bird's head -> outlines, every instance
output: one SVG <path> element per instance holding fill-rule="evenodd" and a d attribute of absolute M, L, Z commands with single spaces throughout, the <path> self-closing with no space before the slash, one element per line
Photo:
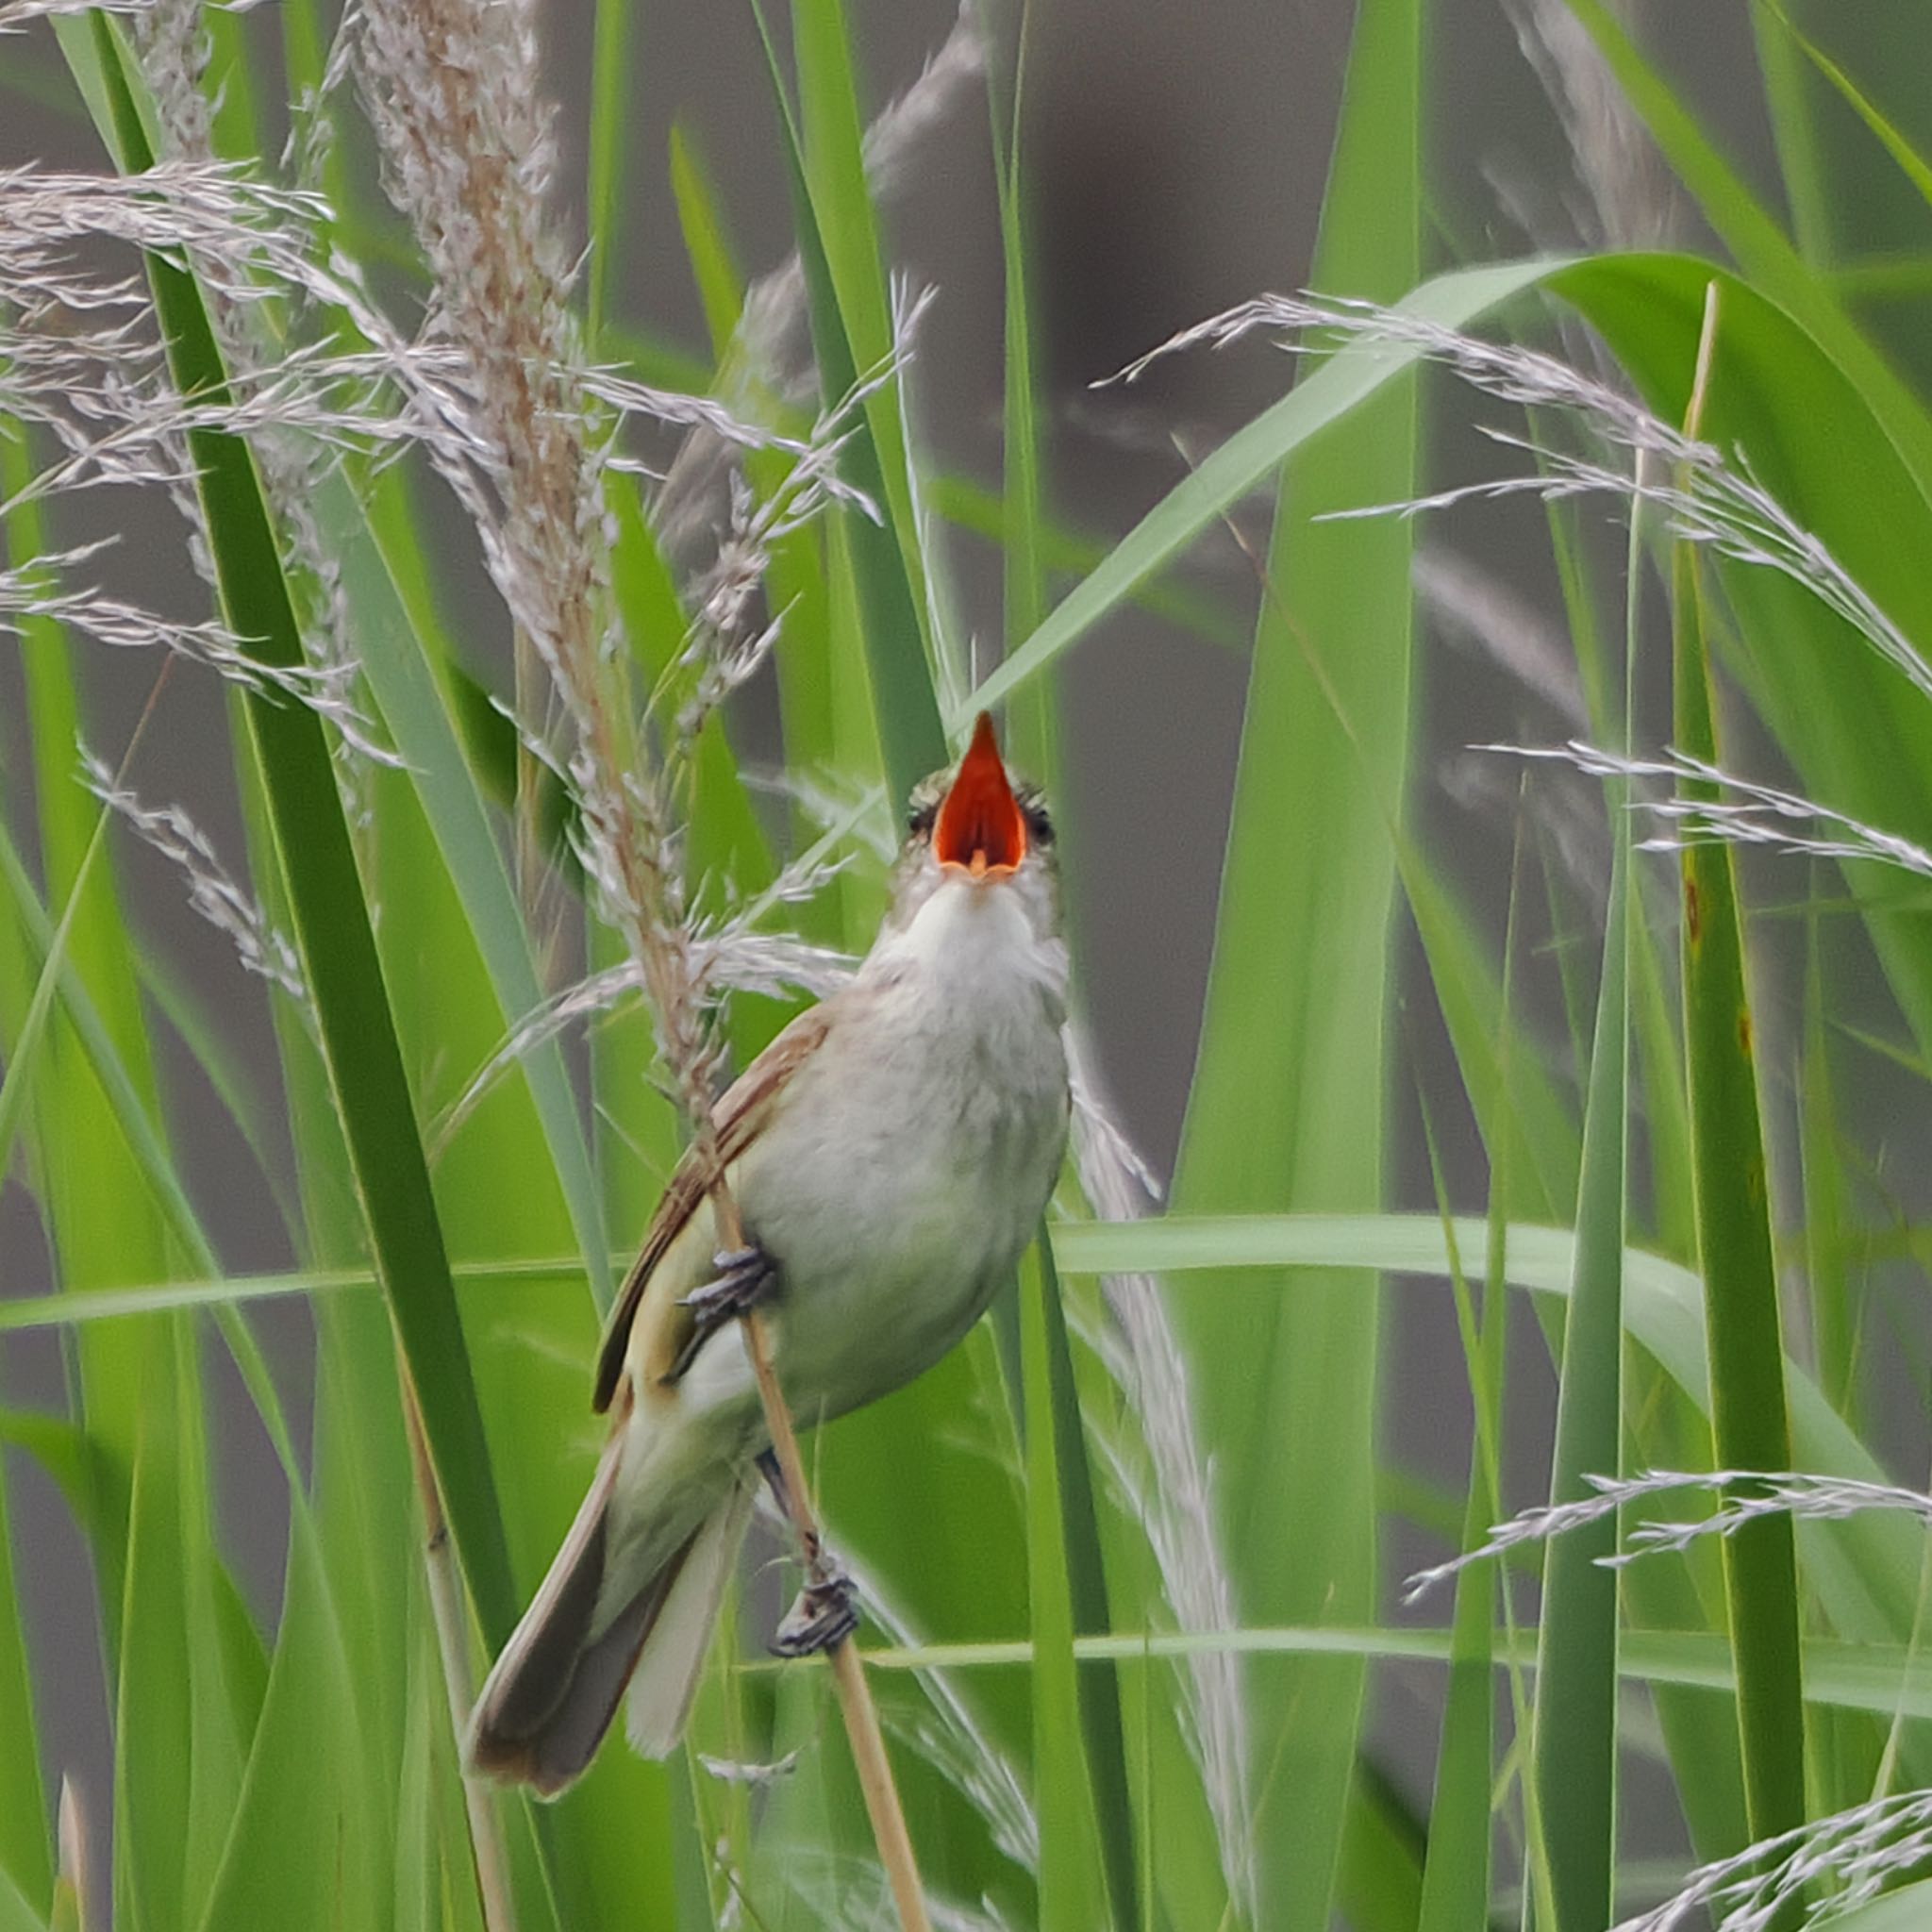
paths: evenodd
<path fill-rule="evenodd" d="M 930 900 L 942 893 L 996 895 L 1023 913 L 1034 938 L 1048 939 L 1058 927 L 1058 884 L 1052 824 L 1038 788 L 1012 779 L 1003 760 L 991 718 L 982 711 L 960 762 L 929 776 L 914 789 L 908 804 L 907 836 L 895 879 L 895 918 L 908 924 Z"/>

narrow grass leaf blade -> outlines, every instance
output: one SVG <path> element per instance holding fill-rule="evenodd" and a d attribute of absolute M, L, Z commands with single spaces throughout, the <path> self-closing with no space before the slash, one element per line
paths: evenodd
<path fill-rule="evenodd" d="M 1419 356 L 1407 347 L 1359 341 L 1343 347 L 1295 385 L 1287 396 L 1231 436 L 1163 497 L 960 707 L 954 726 L 969 722 L 975 709 L 997 705 L 1166 568 L 1184 549 L 1311 440 L 1414 370 Z M 1563 264 L 1565 258 L 1544 257 L 1449 273 L 1424 282 L 1394 306 L 1453 327 L 1465 327 L 1544 280 Z"/>
<path fill-rule="evenodd" d="M 1531 1747 L 1537 1807 L 1557 1923 L 1549 1932 L 1593 1932 L 1611 1922 L 1616 1814 L 1618 1579 L 1597 1560 L 1616 1548 L 1617 1525 L 1614 1516 L 1555 1541 L 1546 1556 Z M 1628 830 L 1621 798 L 1612 798 L 1613 858 L 1599 991 L 1590 1064 L 1576 1225 L 1575 1271 L 1563 1334 L 1557 1429 L 1549 1497 L 1553 1505 L 1588 1495 L 1590 1474 L 1615 1476 L 1620 1468 L 1626 1144 Z"/>
<path fill-rule="evenodd" d="M 1681 854 L 1684 1004 L 1699 1264 L 1706 1293 L 1715 1457 L 1726 1469 L 1785 1470 L 1791 1458 L 1776 1272 L 1735 854 L 1727 843 L 1696 841 Z M 1800 1825 L 1806 1814 L 1804 1718 L 1799 1647 L 1800 1616 L 1791 1524 L 1780 1515 L 1745 1526 L 1724 1542 L 1727 1607 L 1740 1683 L 1739 1716 L 1750 1835 L 1757 1840 Z M 1674 743 L 1692 758 L 1717 762 L 1711 669 L 1705 648 L 1703 567 L 1696 546 L 1679 541 L 1674 556 Z M 1690 781 L 1685 795 L 1714 800 L 1716 787 Z"/>
<path fill-rule="evenodd" d="M 1489 1561 L 1473 1564 L 1457 1577 L 1453 1612 L 1449 1683 L 1445 1695 L 1418 1912 L 1416 1932 L 1456 1932 L 1483 1924 L 1490 1894 L 1494 1732 L 1493 1643 L 1497 1583 L 1496 1565 Z M 1507 1167 L 1491 1166 L 1489 1253 L 1478 1328 L 1471 1334 L 1466 1312 L 1462 1322 L 1466 1366 L 1474 1418 L 1462 1533 L 1463 1551 L 1478 1548 L 1500 1513 L 1500 1456 L 1507 1309 L 1505 1277 Z M 1458 1269 L 1455 1280 L 1460 1310 L 1467 1298 Z M 1460 1263 L 1451 1240 L 1451 1261 Z"/>
<path fill-rule="evenodd" d="M 1033 1265 L 1039 1269 L 1052 1424 L 1052 1447 L 1061 1516 L 1061 1533 L 1074 1632 L 1098 1636 L 1112 1627 L 1091 1471 L 1064 1305 L 1048 1241 L 1042 1237 L 1035 1246 Z M 1079 1713 L 1112 1924 L 1131 1929 L 1141 1922 L 1135 1829 L 1129 1790 L 1118 1671 L 1110 1660 L 1083 1666 L 1077 1676 Z M 1029 1426 L 1027 1444 L 1029 1462 L 1038 1450 Z"/>
<path fill-rule="evenodd" d="M 1022 1343 L 1027 1418 L 1027 1544 L 1032 1657 L 1034 1778 L 1041 1830 L 1040 1912 L 1041 1932 L 1082 1932 L 1108 1922 L 1074 1651 L 1074 1611 L 1065 1556 L 1063 1506 L 1056 1440 L 1055 1392 L 1044 1272 L 1037 1253 L 1023 1267 Z"/>
<path fill-rule="evenodd" d="M 627 136 L 631 128 L 630 51 L 634 0 L 595 0 L 589 167 L 589 210 L 591 233 L 588 306 L 589 336 L 593 354 L 598 354 L 613 275 L 621 260 L 620 239 L 627 230 L 620 193 L 630 173 L 626 165 Z"/>
<path fill-rule="evenodd" d="M 5 1869 L 0 1869 L 0 1932 L 48 1932 L 47 1920 Z"/>
<path fill-rule="evenodd" d="M 335 539 L 343 587 L 355 612 L 360 662 L 440 848 L 500 1005 L 505 1034 L 513 1030 L 540 1006 L 541 996 L 525 930 L 502 855 L 427 658 L 428 645 L 416 636 L 394 580 L 389 549 L 401 536 L 395 515 L 364 518 L 344 478 L 333 474 L 321 486 L 316 510 Z M 544 1132 L 546 1147 L 590 1271 L 592 1293 L 601 1308 L 610 1301 L 608 1236 L 593 1171 L 558 1042 L 551 1041 L 521 1056 L 521 1066 Z"/>
<path fill-rule="evenodd" d="M 827 335 L 842 338 L 845 359 L 858 375 L 881 367 L 893 349 L 891 297 L 864 159 L 864 137 L 852 41 L 843 0 L 792 0 L 793 51 L 797 68 L 800 177 L 811 209 L 809 244 L 803 220 L 797 224 L 802 249 L 819 253 L 832 309 L 823 312 L 819 291 L 812 294 L 814 341 L 821 358 L 821 378 L 828 404 L 841 394 L 824 362 Z M 894 641 L 905 656 L 916 658 L 920 641 L 931 651 L 925 566 L 913 502 L 910 453 L 898 384 L 888 382 L 868 396 L 864 407 L 876 477 L 855 470 L 855 478 L 875 494 L 898 553 L 900 572 L 915 628 Z"/>
<path fill-rule="evenodd" d="M 1427 1832 L 1386 1773 L 1365 1757 L 1358 1759 L 1344 1823 L 1337 1883 L 1337 1902 L 1352 1932 L 1417 1932 L 1422 1903 Z M 1464 1923 L 1479 1927 L 1480 1919 Z"/>
<path fill-rule="evenodd" d="M 327 740 L 313 710 L 250 692 L 243 708 L 261 769 L 300 950 L 377 1264 L 413 1379 L 453 1532 L 485 1632 L 499 1644 L 514 1624 L 516 1602 L 484 1436 L 436 1210 Z M 200 428 L 190 436 L 225 618 L 265 664 L 284 669 L 302 665 L 304 649 L 271 525 L 247 446 L 228 433 Z M 219 349 L 198 290 L 184 269 L 152 258 L 148 269 L 175 381 L 183 394 L 221 396 L 225 381 Z M 127 172 L 141 172 L 152 159 L 114 26 L 99 14 L 92 19 L 93 57 L 106 76 L 119 160 Z"/>
<path fill-rule="evenodd" d="M 669 181 L 677 212 L 682 239 L 697 288 L 714 356 L 722 365 L 725 360 L 743 308 L 743 287 L 713 190 L 691 127 L 681 122 L 674 125 L 669 135 Z"/>
<path fill-rule="evenodd" d="M 1296 447 L 1284 469 L 1250 675 L 1203 1029 L 1175 1183 L 1175 1201 L 1192 1208 L 1374 1207 L 1382 1188 L 1384 1046 L 1400 802 L 1408 763 L 1412 528 L 1404 520 L 1323 521 L 1325 511 L 1407 498 L 1415 490 L 1418 432 L 1414 381 L 1364 384 L 1347 435 Z M 1190 1354 L 1206 1450 L 1216 1466 L 1222 1533 L 1241 1613 L 1255 1621 L 1348 1621 L 1371 1615 L 1375 1594 L 1374 1474 L 1381 1291 L 1374 1279 L 1338 1274 L 1284 1301 L 1264 1283 L 1235 1283 L 1176 1309 Z M 1314 272 L 1319 284 L 1350 295 L 1394 301 L 1412 288 L 1420 264 L 1419 113 L 1424 8 L 1418 0 L 1365 0 L 1357 9 Z M 1260 1923 L 1289 1932 L 1316 1932 L 1328 1924 L 1362 1717 L 1365 1674 L 1346 1662 L 1250 1668 Z M 1345 354 L 1312 373 L 1261 424 L 1333 377 L 1346 392 Z"/>
<path fill-rule="evenodd" d="M 43 1903 L 51 1899 L 53 1866 L 48 1810 L 41 1779 L 32 1682 L 19 1615 L 21 1597 L 16 1577 L 8 1519 L 7 1470 L 0 1460 L 0 1884 L 15 1887 L 22 1897 Z"/>
<path fill-rule="evenodd" d="M 1932 414 L 1840 307 L 1827 279 L 1814 272 L 1640 46 L 1607 0 L 1567 0 L 1669 161 L 1746 276 L 1816 338 L 1872 408 L 1923 490 L 1932 490 Z"/>
<path fill-rule="evenodd" d="M 884 526 L 849 508 L 838 512 L 838 528 L 849 550 L 874 714 L 890 790 L 902 800 L 924 776 L 946 761 L 946 746 L 924 646 L 926 628 L 923 578 L 910 573 L 904 533 L 895 528 L 900 508 L 891 492 L 895 459 L 899 487 L 907 487 L 903 435 L 894 452 L 883 440 L 898 422 L 895 392 L 889 419 L 870 409 L 853 430 L 844 459 L 848 476 L 890 519 Z M 837 285 L 821 217 L 824 209 L 774 68 L 774 83 L 785 119 L 792 202 L 823 402 L 830 408 L 852 390 L 864 364 Z M 823 0 L 808 0 L 817 43 L 834 34 Z M 844 110 L 838 99 L 821 108 L 823 117 L 837 123 Z M 819 58 L 836 68 L 839 57 L 822 45 Z M 849 192 L 852 185 L 841 170 L 839 190 Z M 835 76 L 825 83 L 835 97 L 841 92 Z M 847 247 L 863 248 L 848 228 Z M 865 272 L 855 263 L 849 271 L 863 281 Z M 865 193 L 861 168 L 858 192 Z M 870 232 L 869 208 L 862 225 Z"/>

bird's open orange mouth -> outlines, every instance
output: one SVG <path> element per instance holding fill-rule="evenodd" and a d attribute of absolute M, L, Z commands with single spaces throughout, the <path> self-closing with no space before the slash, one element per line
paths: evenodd
<path fill-rule="evenodd" d="M 1025 819 L 1008 778 L 990 714 L 979 714 L 969 748 L 937 817 L 933 837 L 933 853 L 943 866 L 959 868 L 976 877 L 1012 873 L 1025 858 L 1028 840 Z"/>

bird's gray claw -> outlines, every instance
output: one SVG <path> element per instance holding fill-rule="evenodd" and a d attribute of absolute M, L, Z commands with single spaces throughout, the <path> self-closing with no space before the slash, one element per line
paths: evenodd
<path fill-rule="evenodd" d="M 680 1305 L 692 1312 L 693 1328 L 665 1378 L 673 1383 L 683 1377 L 706 1341 L 719 1330 L 769 1299 L 776 1285 L 776 1269 L 768 1254 L 756 1243 L 739 1249 L 720 1251 L 714 1257 L 715 1276 L 681 1298 Z"/>
<path fill-rule="evenodd" d="M 842 1570 L 828 1566 L 806 1583 L 794 1604 L 777 1626 L 770 1644 L 773 1654 L 782 1657 L 796 1658 L 831 1649 L 856 1631 L 859 1622 L 853 1581 Z"/>

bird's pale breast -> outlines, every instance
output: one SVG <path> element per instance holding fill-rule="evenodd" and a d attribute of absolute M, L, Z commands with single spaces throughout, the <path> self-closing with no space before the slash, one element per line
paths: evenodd
<path fill-rule="evenodd" d="M 912 987 L 883 989 L 862 1023 L 836 1031 L 747 1168 L 742 1197 L 748 1225 L 780 1266 L 783 1294 L 773 1315 L 777 1363 L 801 1423 L 863 1405 L 923 1372 L 971 1326 L 1036 1229 L 1058 1174 L 1066 1131 L 1066 1083 L 1057 1019 L 1035 989 L 1014 989 L 1007 1009 L 940 1012 Z"/>

